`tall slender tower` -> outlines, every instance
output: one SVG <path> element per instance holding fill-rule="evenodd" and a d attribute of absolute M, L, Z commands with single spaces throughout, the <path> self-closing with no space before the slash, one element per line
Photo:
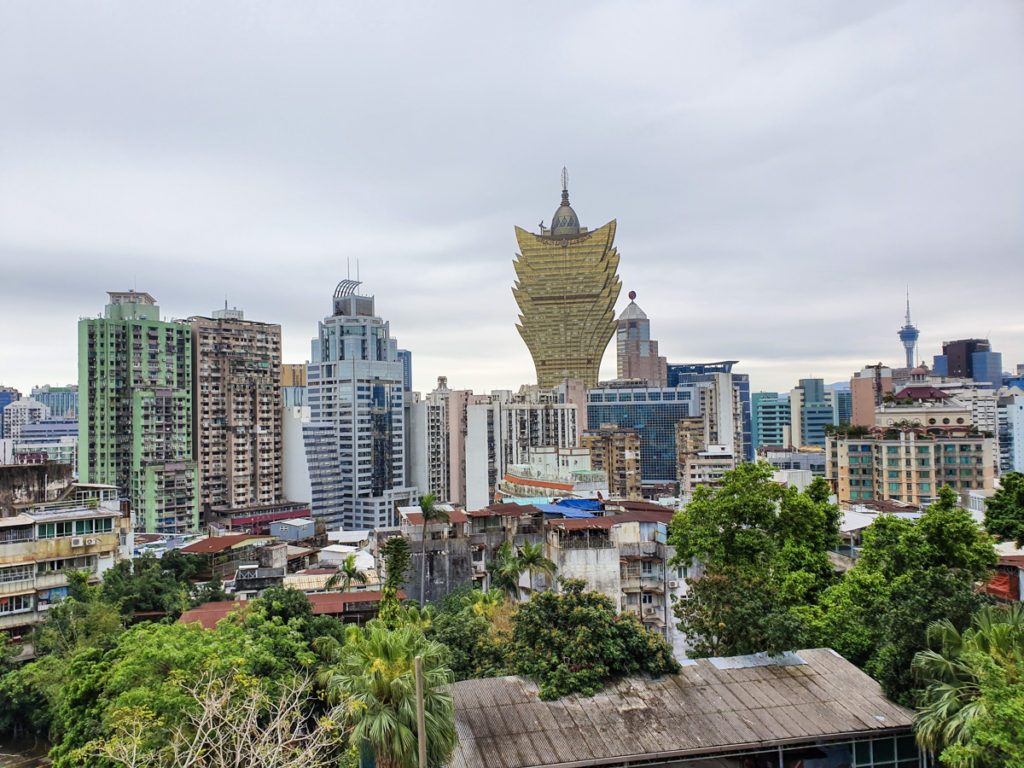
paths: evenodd
<path fill-rule="evenodd" d="M 915 366 L 915 349 L 917 341 L 919 337 L 919 331 L 912 323 L 911 318 L 909 298 L 909 288 L 907 294 L 905 325 L 899 330 L 898 335 L 905 349 L 906 355 L 906 367 L 912 370 Z"/>
<path fill-rule="evenodd" d="M 303 429 L 311 486 L 312 513 L 333 525 L 340 523 L 346 530 L 383 528 L 398 525 L 396 507 L 418 503 L 416 488 L 407 487 L 404 409 L 403 364 L 398 355 L 397 341 L 390 334 L 390 324 L 375 314 L 374 297 L 359 292 L 360 281 L 348 279 L 340 281 L 333 295 L 332 314 L 319 323 L 318 337 L 312 341 L 312 357 L 307 369 L 307 394 L 312 420 Z"/>
<path fill-rule="evenodd" d="M 539 385 L 543 388 L 554 388 L 567 379 L 581 379 L 590 387 L 596 386 L 601 360 L 616 327 L 614 307 L 622 285 L 617 275 L 619 256 L 613 244 L 616 227 L 615 219 L 593 232 L 580 226 L 578 217 L 569 203 L 567 171 L 563 168 L 561 201 L 548 230 L 541 222 L 539 235 L 516 227 L 515 233 L 519 249 L 514 265 L 517 279 L 512 290 L 520 310 L 517 328 L 534 360 Z"/>

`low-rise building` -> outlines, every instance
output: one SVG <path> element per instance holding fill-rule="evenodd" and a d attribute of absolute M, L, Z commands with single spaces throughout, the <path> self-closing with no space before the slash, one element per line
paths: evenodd
<path fill-rule="evenodd" d="M 827 442 L 827 474 L 841 501 L 882 500 L 901 501 L 924 507 L 937 499 L 939 488 L 946 485 L 959 492 L 992 489 L 994 480 L 995 441 L 970 427 L 892 427 L 868 427 L 838 428 L 832 431 Z"/>
<path fill-rule="evenodd" d="M 208 537 L 179 548 L 182 553 L 198 555 L 203 562 L 203 569 L 196 575 L 200 578 L 222 578 L 234 574 L 242 564 L 259 563 L 258 549 L 276 540 L 273 536 L 242 533 Z"/>
<path fill-rule="evenodd" d="M 49 607 L 67 594 L 69 571 L 86 571 L 92 584 L 100 581 L 104 572 L 120 560 L 131 556 L 134 544 L 130 511 L 120 503 L 118 489 L 110 486 L 74 486 L 65 500 L 24 507 L 16 515 L 0 518 L 0 629 L 15 639 L 24 638 L 33 625 L 43 620 Z"/>

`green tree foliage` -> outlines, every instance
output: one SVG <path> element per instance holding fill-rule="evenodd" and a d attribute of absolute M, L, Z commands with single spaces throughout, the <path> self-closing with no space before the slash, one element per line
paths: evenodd
<path fill-rule="evenodd" d="M 428 766 L 446 765 L 456 744 L 452 698 L 446 687 L 452 678 L 450 669 L 446 665 L 446 652 L 443 645 L 426 639 L 418 627 L 407 625 L 391 628 L 376 619 L 359 631 L 353 632 L 344 645 L 333 641 L 317 642 L 317 648 L 329 664 L 320 677 L 332 702 L 350 701 L 348 723 L 353 728 L 351 738 L 356 745 L 365 744 L 371 750 L 379 768 L 413 768 L 417 762 L 414 658 L 420 656 L 423 662 L 424 696 Z"/>
<path fill-rule="evenodd" d="M 306 640 L 302 617 L 287 617 L 254 600 L 254 605 L 220 622 L 215 630 L 204 630 L 198 625 L 144 623 L 129 628 L 110 651 L 103 653 L 93 649 L 77 653 L 68 661 L 66 681 L 52 711 L 51 738 L 55 746 L 51 752 L 56 768 L 93 766 L 97 744 L 113 735 L 112 724 L 125 709 L 140 708 L 151 713 L 160 725 L 147 731 L 146 749 L 166 744 L 174 728 L 191 712 L 194 703 L 181 683 L 207 675 L 222 678 L 233 674 L 258 677 L 273 687 L 274 681 L 286 680 L 298 670 L 312 666 L 317 659 Z"/>
<path fill-rule="evenodd" d="M 118 606 L 123 615 L 131 619 L 137 613 L 165 613 L 173 620 L 185 610 L 201 603 L 228 599 L 218 578 L 199 587 L 191 581 L 201 569 L 201 563 L 197 556 L 173 550 L 166 553 L 159 559 L 148 553 L 136 558 L 119 562 L 104 573 L 101 598 L 104 602 Z"/>
<path fill-rule="evenodd" d="M 1017 547 L 1024 547 L 1024 473 L 1010 472 L 1000 478 L 1000 488 L 986 502 L 986 509 L 984 523 L 988 532 L 1004 541 L 1015 541 Z"/>
<path fill-rule="evenodd" d="M 498 590 L 483 592 L 467 588 L 451 593 L 442 601 L 441 606 L 429 627 L 425 629 L 426 636 L 443 644 L 448 650 L 448 664 L 456 680 L 497 676 L 505 673 L 503 656 L 498 636 L 499 632 L 492 620 L 495 613 L 504 603 L 506 597 Z"/>
<path fill-rule="evenodd" d="M 912 706 L 914 683 L 910 667 L 915 653 L 925 648 L 928 625 L 946 617 L 957 627 L 964 627 L 984 601 L 974 590 L 975 583 L 986 578 L 996 559 L 991 541 L 958 504 L 955 493 L 944 486 L 937 502 L 928 508 L 917 523 L 888 515 L 879 516 L 863 533 L 864 544 L 859 559 L 843 580 L 824 592 L 817 605 L 808 611 L 814 643 L 831 647 L 878 679 L 889 698 Z"/>
<path fill-rule="evenodd" d="M 531 677 L 539 683 L 541 699 L 550 700 L 573 693 L 592 695 L 609 682 L 620 677 L 641 672 L 656 676 L 678 671 L 679 666 L 662 636 L 647 631 L 631 614 L 617 615 L 611 599 L 599 593 L 583 591 L 585 584 L 582 580 L 564 580 L 562 593 L 546 591 L 534 594 L 529 600 L 519 605 L 512 618 L 512 631 L 507 654 L 507 665 L 513 672 Z"/>
<path fill-rule="evenodd" d="M 1024 607 L 1018 604 L 1008 608 L 984 607 L 972 617 L 971 625 L 961 633 L 948 618 L 935 622 L 927 630 L 928 649 L 915 654 L 913 666 L 924 687 L 920 697 L 920 709 L 915 719 L 915 729 L 921 748 L 941 754 L 944 764 L 958 768 L 995 768 L 1008 765 L 1024 765 L 1024 650 Z"/>
<path fill-rule="evenodd" d="M 406 575 L 411 567 L 411 561 L 408 544 L 402 536 L 396 536 L 387 540 L 380 550 L 385 562 L 385 578 L 378 615 L 379 619 L 389 627 L 399 627 L 403 622 L 401 603 L 399 597 L 399 592 L 405 583 Z"/>
<path fill-rule="evenodd" d="M 114 645 L 124 626 L 124 621 L 116 606 L 103 601 L 101 587 L 88 585 L 89 574 L 85 572 L 68 572 L 67 576 L 68 582 L 68 596 L 48 609 L 47 620 L 33 631 L 33 645 L 38 655 L 55 654 L 64 658 L 79 650 L 89 648 L 108 649 Z"/>
<path fill-rule="evenodd" d="M 702 563 L 704 572 L 701 578 L 689 578 L 689 599 L 675 605 L 675 612 L 696 656 L 741 654 L 763 651 L 782 651 L 802 646 L 806 638 L 806 610 L 835 579 L 827 552 L 837 543 L 839 512 L 835 506 L 828 503 L 829 488 L 819 477 L 802 493 L 793 488 L 785 490 L 772 481 L 773 469 L 764 462 L 742 466 L 726 474 L 719 490 L 697 487 L 693 501 L 673 518 L 668 541 L 677 549 L 673 564 Z"/>

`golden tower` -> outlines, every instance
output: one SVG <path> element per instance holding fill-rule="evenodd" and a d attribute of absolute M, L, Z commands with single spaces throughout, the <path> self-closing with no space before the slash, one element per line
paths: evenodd
<path fill-rule="evenodd" d="M 593 232 L 580 226 L 578 217 L 570 205 L 567 190 L 568 176 L 563 167 L 561 203 L 548 230 L 541 222 L 539 235 L 514 227 L 519 250 L 514 263 L 517 278 L 513 290 L 520 312 L 517 328 L 534 359 L 539 387 L 552 389 L 568 378 L 582 379 L 589 388 L 597 385 L 601 359 L 616 328 L 614 307 L 622 285 L 617 275 L 619 257 L 613 244 L 616 227 L 615 219 Z"/>

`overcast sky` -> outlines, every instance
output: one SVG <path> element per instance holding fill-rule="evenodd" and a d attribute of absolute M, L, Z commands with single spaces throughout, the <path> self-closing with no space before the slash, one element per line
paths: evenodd
<path fill-rule="evenodd" d="M 533 230 L 558 207 L 560 168 L 569 166 L 571 200 L 585 227 L 617 219 L 623 309 L 634 289 L 670 362 L 739 359 L 755 389 L 789 389 L 800 376 L 840 380 L 869 361 L 898 364 L 906 285 L 921 334 L 920 357 L 929 361 L 943 339 L 988 336 L 1008 369 L 1024 359 L 1024 5 L 1019 0 L 888 2 L 777 2 L 467 3 L 213 2 L 49 2 L 5 0 L 0 11 L 0 381 L 22 389 L 77 380 L 76 321 L 102 311 L 108 290 L 147 290 L 169 318 L 208 313 L 226 300 L 251 318 L 283 325 L 285 361 L 303 362 L 337 281 L 354 265 L 401 346 L 413 350 L 414 388 L 428 391 L 442 374 L 452 387 L 483 391 L 536 381 L 532 362 L 515 329 L 513 225 Z M 605 355 L 602 374 L 614 377 L 614 344 Z"/>

